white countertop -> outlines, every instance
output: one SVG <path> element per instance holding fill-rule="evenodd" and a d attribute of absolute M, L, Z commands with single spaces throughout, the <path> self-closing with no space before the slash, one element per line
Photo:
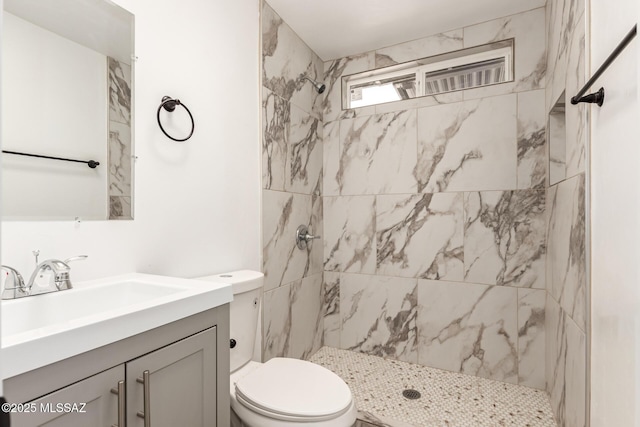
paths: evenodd
<path fill-rule="evenodd" d="M 2 378 L 8 378 L 132 336 L 230 302 L 233 298 L 232 289 L 229 284 L 135 273 L 74 284 L 74 289 L 2 301 Z"/>

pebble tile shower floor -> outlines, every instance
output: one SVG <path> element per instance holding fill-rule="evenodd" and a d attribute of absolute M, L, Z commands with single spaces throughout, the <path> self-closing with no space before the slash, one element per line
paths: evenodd
<path fill-rule="evenodd" d="M 525 387 L 378 357 L 329 347 L 323 347 L 308 360 L 331 370 L 344 379 L 351 388 L 359 414 L 357 427 L 379 426 L 384 427 L 486 427 L 502 426 L 525 427 L 556 427 L 548 397 L 546 392 Z M 422 397 L 415 400 L 404 399 L 401 392 L 407 388 L 414 389 L 421 393 Z"/>

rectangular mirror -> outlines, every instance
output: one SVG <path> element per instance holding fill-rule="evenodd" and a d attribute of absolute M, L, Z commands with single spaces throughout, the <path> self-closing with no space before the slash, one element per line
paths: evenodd
<path fill-rule="evenodd" d="M 66 220 L 78 218 L 82 220 L 133 219 L 133 171 L 132 70 L 134 22 L 133 14 L 106 0 L 4 0 L 2 39 L 2 212 L 4 220 Z"/>

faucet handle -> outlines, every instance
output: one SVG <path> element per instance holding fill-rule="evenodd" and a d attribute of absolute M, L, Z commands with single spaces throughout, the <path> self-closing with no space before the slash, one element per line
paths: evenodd
<path fill-rule="evenodd" d="M 70 262 L 77 261 L 86 260 L 88 257 L 88 255 L 77 255 L 79 256 L 74 256 L 69 258 L 65 260 L 64 261 L 65 264 L 69 264 Z"/>
<path fill-rule="evenodd" d="M 62 272 L 56 279 L 56 286 L 58 290 L 62 290 L 71 289 L 73 286 L 71 282 L 70 275 L 70 268 L 68 264 L 71 262 L 84 260 L 88 258 L 88 255 L 77 255 L 79 256 L 74 256 L 67 259 L 62 263 L 67 267 L 66 271 Z"/>
<path fill-rule="evenodd" d="M 11 287 L 7 287 L 7 283 L 5 280 L 5 285 L 4 290 L 2 294 L 2 299 L 13 299 L 29 295 L 29 292 L 25 285 L 24 280 L 22 276 L 17 270 L 13 268 L 8 266 L 2 265 L 1 270 L 9 272 L 8 273 L 7 281 L 11 277 Z"/>

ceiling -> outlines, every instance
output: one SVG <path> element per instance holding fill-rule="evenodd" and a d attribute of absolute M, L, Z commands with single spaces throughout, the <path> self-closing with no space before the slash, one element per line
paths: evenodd
<path fill-rule="evenodd" d="M 546 0 L 267 0 L 267 2 L 311 48 L 325 61 L 372 50 L 509 15 L 544 6 Z"/>

